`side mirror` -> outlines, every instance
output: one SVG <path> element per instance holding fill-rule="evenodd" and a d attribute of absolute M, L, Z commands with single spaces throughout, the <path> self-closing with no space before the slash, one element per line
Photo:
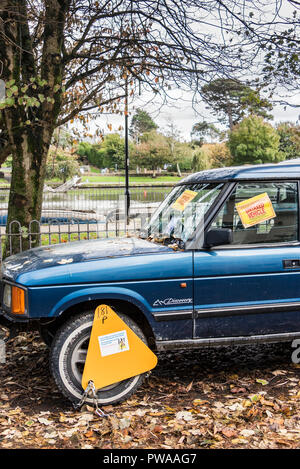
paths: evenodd
<path fill-rule="evenodd" d="M 221 245 L 231 244 L 233 240 L 232 231 L 231 229 L 225 228 L 219 228 L 217 229 L 211 229 L 205 233 L 205 243 L 204 243 L 206 247 L 211 247 Z"/>

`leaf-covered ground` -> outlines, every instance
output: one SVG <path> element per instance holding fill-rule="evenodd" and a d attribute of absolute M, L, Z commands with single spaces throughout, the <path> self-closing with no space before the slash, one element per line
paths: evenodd
<path fill-rule="evenodd" d="M 159 364 L 139 391 L 127 401 L 117 406 L 107 406 L 102 408 L 109 414 L 109 418 L 100 418 L 89 408 L 84 407 L 81 411 L 75 411 L 57 389 L 49 373 L 47 349 L 36 334 L 21 334 L 7 344 L 7 362 L 0 366 L 0 448 L 121 448 L 125 449 L 146 448 L 172 449 L 217 448 L 300 448 L 300 365 L 292 364 L 291 355 L 293 350 L 289 344 L 275 344 L 241 347 L 232 347 L 159 354 Z"/>

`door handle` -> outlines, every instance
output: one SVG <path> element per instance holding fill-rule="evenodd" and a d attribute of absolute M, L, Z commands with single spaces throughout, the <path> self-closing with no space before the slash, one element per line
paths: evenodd
<path fill-rule="evenodd" d="M 283 260 L 283 266 L 285 269 L 289 269 L 298 268 L 300 267 L 300 259 L 290 259 L 286 260 Z"/>

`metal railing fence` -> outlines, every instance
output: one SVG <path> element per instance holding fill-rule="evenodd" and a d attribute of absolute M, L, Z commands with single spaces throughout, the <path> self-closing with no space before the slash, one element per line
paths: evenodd
<path fill-rule="evenodd" d="M 58 220 L 62 223 L 81 223 L 102 222 L 109 218 L 113 217 L 117 209 L 121 214 L 125 207 L 125 190 L 123 186 L 98 186 L 86 187 L 83 186 L 63 192 L 44 191 L 43 198 L 42 223 L 49 223 L 53 220 Z M 171 189 L 171 185 L 155 185 L 151 186 L 130 186 L 131 214 L 139 213 L 149 208 L 153 211 L 167 195 Z M 6 225 L 6 218 L 9 196 L 9 187 L 0 188 L 0 226 Z"/>
<path fill-rule="evenodd" d="M 115 186 L 107 187 L 92 187 L 72 189 L 65 193 L 44 192 L 42 216 L 41 220 L 33 220 L 30 224 L 28 229 L 23 228 L 18 220 L 12 221 L 6 228 L 6 218 L 8 202 L 9 190 L 0 189 L 0 238 L 1 242 L 0 261 L 6 246 L 6 256 L 30 248 L 52 244 L 93 239 L 123 236 L 127 234 L 138 234 L 142 228 L 148 221 L 160 203 L 169 193 L 171 186 L 165 186 L 137 187 L 130 188 L 131 200 L 131 206 L 129 224 L 126 224 L 125 215 L 125 207 L 124 188 Z"/>
<path fill-rule="evenodd" d="M 151 214 L 150 212 L 142 217 L 136 217 L 130 220 L 129 226 L 125 224 L 125 219 L 117 216 L 113 222 L 84 223 L 60 224 L 59 221 L 45 224 L 35 220 L 31 222 L 28 229 L 24 229 L 19 222 L 15 220 L 8 225 L 7 229 L 1 227 L 0 231 L 1 247 L 0 258 L 1 262 L 6 244 L 6 256 L 29 249 L 40 246 L 53 244 L 104 238 L 118 237 L 128 235 L 138 235 L 143 225 L 149 220 Z"/>

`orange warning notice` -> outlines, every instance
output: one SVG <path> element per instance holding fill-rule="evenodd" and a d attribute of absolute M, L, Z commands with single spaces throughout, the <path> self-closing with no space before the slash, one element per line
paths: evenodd
<path fill-rule="evenodd" d="M 264 193 L 238 203 L 235 206 L 237 210 L 243 225 L 246 228 L 258 224 L 262 222 L 276 217 L 276 214 L 272 205 L 272 203 L 267 193 Z"/>
<path fill-rule="evenodd" d="M 173 207 L 174 208 L 178 210 L 183 211 L 188 204 L 198 195 L 198 192 L 189 190 L 185 190 L 178 199 L 174 202 Z"/>

